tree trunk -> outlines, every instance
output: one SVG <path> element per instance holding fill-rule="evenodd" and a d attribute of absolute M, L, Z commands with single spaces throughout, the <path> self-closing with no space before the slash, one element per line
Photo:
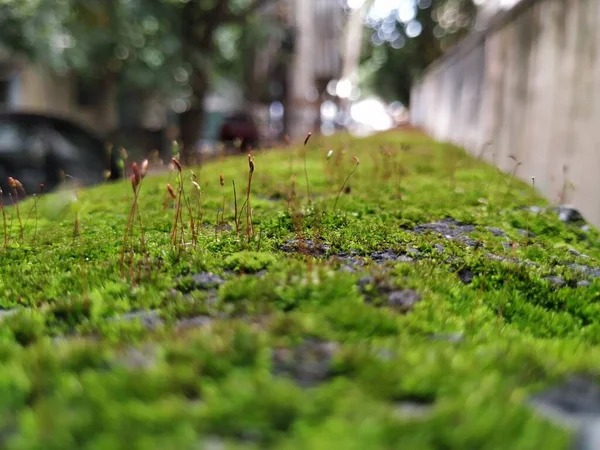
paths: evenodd
<path fill-rule="evenodd" d="M 199 148 L 197 148 L 198 142 L 202 137 L 205 113 L 204 108 L 204 102 L 207 92 L 207 87 L 206 78 L 198 69 L 192 76 L 191 80 L 191 85 L 193 93 L 192 105 L 188 110 L 181 114 L 180 119 L 180 127 L 181 133 L 180 137 L 182 146 L 181 155 L 183 162 L 187 164 L 194 163 L 200 163 L 200 157 Z"/>
<path fill-rule="evenodd" d="M 192 103 L 189 109 L 180 115 L 180 123 L 181 159 L 185 164 L 200 163 L 200 154 L 197 144 L 202 135 L 204 122 L 204 101 L 208 88 L 205 73 L 201 67 L 193 67 L 189 80 L 192 91 Z M 196 33 L 196 25 L 198 18 L 198 6 L 196 2 L 189 2 L 182 10 L 182 22 L 183 58 L 193 65 L 194 53 L 200 49 L 204 50 L 206 54 L 211 54 L 210 39 L 207 48 L 203 39 L 198 40 Z"/>
<path fill-rule="evenodd" d="M 181 145 L 182 159 L 185 164 L 192 164 L 201 163 L 201 155 L 197 146 L 199 140 L 202 136 L 204 121 L 204 111 L 201 106 L 197 106 L 191 108 L 180 115 L 181 140 L 182 146 Z"/>

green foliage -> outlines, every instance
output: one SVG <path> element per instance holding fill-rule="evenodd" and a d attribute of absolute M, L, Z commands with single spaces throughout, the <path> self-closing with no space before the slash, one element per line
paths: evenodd
<path fill-rule="evenodd" d="M 224 262 L 224 265 L 227 269 L 247 273 L 255 273 L 265 269 L 275 261 L 275 257 L 271 254 L 267 253 L 251 252 L 240 252 L 231 255 L 226 258 Z"/>
<path fill-rule="evenodd" d="M 390 42 L 381 41 L 378 35 L 387 35 L 381 31 L 385 26 L 380 22 L 374 23 L 367 27 L 366 39 L 370 41 L 375 40 L 375 46 L 371 41 L 364 46 L 368 49 L 363 56 L 363 71 L 368 75 L 366 83 L 371 90 L 385 98 L 399 101 L 408 106 L 410 98 L 410 89 L 414 79 L 418 76 L 446 50 L 465 36 L 470 30 L 474 22 L 477 10 L 473 0 L 434 0 L 416 2 L 416 20 L 423 29 L 417 37 L 408 36 L 406 23 L 397 22 L 393 17 L 394 32 L 388 34 L 395 39 Z M 429 5 L 423 9 L 422 5 Z"/>
<path fill-rule="evenodd" d="M 86 82 L 97 88 L 115 78 L 126 88 L 188 98 L 196 93 L 195 79 L 200 78 L 208 82 L 215 76 L 224 74 L 239 79 L 245 69 L 238 48 L 244 34 L 244 45 L 260 45 L 260 35 L 244 31 L 249 27 L 257 28 L 256 5 L 265 3 L 261 0 L 249 1 L 226 0 L 222 1 L 202 0 L 187 2 L 179 0 L 113 0 L 107 1 L 85 0 L 22 0 L 0 2 L 0 39 L 2 46 L 34 61 L 47 65 L 59 73 L 74 71 Z"/>

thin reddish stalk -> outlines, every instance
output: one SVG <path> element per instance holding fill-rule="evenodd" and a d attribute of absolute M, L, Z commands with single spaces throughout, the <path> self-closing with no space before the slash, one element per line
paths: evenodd
<path fill-rule="evenodd" d="M 197 201 L 196 212 L 195 219 L 193 215 L 192 220 L 195 224 L 195 229 L 198 233 L 200 229 L 202 216 L 201 215 L 201 205 L 202 195 L 200 186 L 194 179 L 193 183 L 196 188 L 197 196 L 198 196 Z M 194 248 L 197 246 L 198 240 L 197 234 L 194 244 Z"/>
<path fill-rule="evenodd" d="M 216 215 L 215 232 L 215 242 L 218 242 L 218 238 L 219 222 L 219 211 L 217 211 Z"/>
<path fill-rule="evenodd" d="M 0 209 L 2 213 L 3 224 L 4 236 L 4 240 L 3 249 L 6 249 L 8 245 L 8 232 L 6 214 L 3 201 L 3 192 L 1 188 L 0 189 Z"/>
<path fill-rule="evenodd" d="M 170 196 L 168 192 L 166 192 L 163 204 L 163 211 L 166 211 L 168 206 L 169 198 Z M 174 170 L 170 170 L 169 175 L 167 182 L 167 184 L 170 184 L 173 171 Z"/>
<path fill-rule="evenodd" d="M 145 233 L 144 227 L 141 214 L 139 210 L 139 204 L 137 201 L 135 208 L 136 208 L 137 216 L 140 228 L 140 240 L 142 247 L 142 251 L 144 254 L 147 269 L 149 270 L 149 257 L 146 244 Z M 138 189 L 141 190 L 141 183 Z"/>
<path fill-rule="evenodd" d="M 130 234 L 132 234 L 134 215 L 137 204 L 140 189 L 136 188 L 134 190 L 134 197 L 131 210 L 128 218 L 124 232 L 122 250 L 121 254 L 120 267 L 121 277 L 124 277 L 124 273 L 125 255 L 127 244 L 127 239 Z"/>
<path fill-rule="evenodd" d="M 195 244 L 197 239 L 195 226 L 194 225 L 194 218 L 192 209 L 188 199 L 185 193 L 183 187 L 183 183 L 182 186 L 182 191 L 183 200 L 187 208 L 190 219 L 190 225 L 192 236 L 192 242 L 194 246 Z"/>
<path fill-rule="evenodd" d="M 252 233 L 253 235 L 253 231 L 251 228 L 251 221 L 252 223 L 251 214 L 251 208 L 250 197 L 251 189 L 253 174 L 255 168 L 252 156 L 249 153 L 248 157 L 249 169 L 249 174 L 247 190 L 246 205 L 246 231 L 248 241 Z"/>
<path fill-rule="evenodd" d="M 18 193 L 16 187 L 14 189 L 13 187 L 14 197 L 15 195 L 13 204 L 15 205 L 17 218 L 19 223 L 20 232 L 19 233 L 19 239 L 22 240 L 23 238 L 24 231 L 23 229 L 23 225 L 20 214 Z"/>
<path fill-rule="evenodd" d="M 352 175 L 357 169 L 359 162 L 358 157 L 354 156 L 355 165 L 352 171 L 349 173 L 337 194 L 333 209 L 334 213 L 336 210 L 336 208 L 339 198 L 349 179 Z"/>
<path fill-rule="evenodd" d="M 309 184 L 309 180 L 308 175 L 306 159 L 307 149 L 306 147 L 309 140 L 312 135 L 312 133 L 308 133 L 305 139 L 304 144 L 303 158 L 304 160 L 304 168 L 306 183 L 307 196 L 309 204 L 311 203 Z"/>
<path fill-rule="evenodd" d="M 236 229 L 236 235 L 239 235 L 239 219 L 238 214 L 237 195 L 236 188 L 234 179 L 232 180 L 234 199 L 234 217 Z"/>

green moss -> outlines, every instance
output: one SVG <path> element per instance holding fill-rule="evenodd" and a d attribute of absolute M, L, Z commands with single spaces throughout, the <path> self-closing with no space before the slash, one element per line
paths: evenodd
<path fill-rule="evenodd" d="M 268 253 L 252 252 L 245 251 L 247 252 L 240 252 L 232 254 L 225 258 L 224 265 L 225 268 L 238 272 L 251 273 L 256 273 L 267 268 L 274 263 L 276 259 L 273 255 Z"/>
<path fill-rule="evenodd" d="M 203 208 L 195 211 L 197 242 L 192 242 L 187 207 L 183 210 L 185 233 L 181 248 L 171 246 L 169 234 L 175 212 L 172 203 L 163 209 L 167 173 L 145 178 L 139 201 L 145 241 L 136 227 L 132 250 L 123 254 L 125 277 L 121 276 L 123 232 L 132 202 L 131 186 L 126 181 L 80 190 L 77 205 L 68 190 L 42 198 L 36 238 L 32 219 L 27 223 L 24 242 L 19 242 L 13 208 L 7 208 L 11 231 L 8 248 L 0 254 L 0 447 L 10 449 L 199 448 L 216 439 L 227 448 L 276 448 L 563 449 L 572 436 L 530 409 L 526 398 L 574 373 L 600 374 L 600 284 L 598 231 L 560 222 L 551 208 L 539 213 L 528 212 L 527 206 L 547 204 L 528 187 L 458 150 L 416 134 L 388 133 L 366 139 L 315 138 L 309 142 L 306 160 L 312 198 L 307 202 L 302 148 L 256 152 L 251 202 L 253 235 L 247 236 L 245 210 L 237 233 L 231 180 L 237 181 L 238 209 L 245 202 L 246 157 L 225 158 L 194 169 L 203 191 Z M 414 228 L 450 218 L 473 227 L 457 233 L 452 222 L 445 234 Z M 420 298 L 408 307 L 396 308 L 389 304 L 391 291 L 415 290 Z M 191 277 L 204 272 L 219 273 L 225 282 L 199 286 Z M 361 161 L 333 211 L 338 188 L 354 167 L 353 154 Z M 400 413 L 405 402 L 424 406 L 427 414 L 417 417 Z M 215 233 L 215 218 L 225 196 L 224 226 Z M 75 211 L 80 221 L 81 237 L 72 236 Z M 221 172 L 227 181 L 223 189 L 213 175 Z M 526 228 L 535 235 L 527 242 L 522 233 Z M 21 210 L 28 211 L 33 203 L 27 199 Z"/>

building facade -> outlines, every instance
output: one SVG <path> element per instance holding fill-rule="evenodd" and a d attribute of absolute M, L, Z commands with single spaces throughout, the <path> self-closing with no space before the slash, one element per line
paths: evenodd
<path fill-rule="evenodd" d="M 58 75 L 44 67 L 5 56 L 0 58 L 0 109 L 10 111 L 33 112 L 66 118 L 78 123 L 102 135 L 109 133 L 117 127 L 118 123 L 116 92 L 115 85 L 108 80 L 100 85 L 91 86 L 82 84 L 74 74 Z"/>
<path fill-rule="evenodd" d="M 327 97 L 327 87 L 330 82 L 346 77 L 354 79 L 358 67 L 363 26 L 361 9 L 353 10 L 348 7 L 346 0 L 280 0 L 277 4 L 265 10 L 264 14 L 274 14 L 283 26 L 284 32 L 279 36 L 274 36 L 270 44 L 257 54 L 254 78 L 258 80 L 267 80 L 276 87 L 272 93 L 272 101 L 278 101 L 283 105 L 285 113 L 285 131 L 291 138 L 298 139 L 320 128 L 320 105 Z"/>

